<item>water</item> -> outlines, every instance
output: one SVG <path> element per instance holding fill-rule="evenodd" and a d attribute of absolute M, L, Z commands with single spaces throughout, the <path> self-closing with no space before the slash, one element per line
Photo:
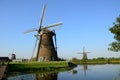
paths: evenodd
<path fill-rule="evenodd" d="M 11 80 L 120 80 L 120 65 L 118 64 L 107 64 L 103 65 L 77 65 L 79 66 L 73 69 L 73 70 L 61 72 L 49 73 L 41 73 L 33 74 L 35 73 L 31 74 L 26 74 L 16 75 L 12 76 L 14 75 L 8 75 L 10 76 L 6 79 Z"/>

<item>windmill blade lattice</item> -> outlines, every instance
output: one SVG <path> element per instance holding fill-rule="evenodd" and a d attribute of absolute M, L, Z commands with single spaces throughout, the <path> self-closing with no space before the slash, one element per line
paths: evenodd
<path fill-rule="evenodd" d="M 29 32 L 39 31 L 35 28 L 31 29 L 30 29 L 24 32 L 24 34 L 31 33 Z"/>
<path fill-rule="evenodd" d="M 38 40 L 36 39 L 35 43 L 32 54 L 30 61 L 32 61 L 33 56 L 35 52 L 35 48 L 36 50 Z"/>
<path fill-rule="evenodd" d="M 64 23 L 62 22 L 57 22 L 59 23 L 51 24 L 42 28 L 43 29 L 49 28 L 62 25 Z"/>
<path fill-rule="evenodd" d="M 40 21 L 40 25 L 39 28 L 38 33 L 40 33 L 42 26 L 44 15 L 46 7 L 46 5 L 44 5 L 43 8 L 41 17 Z"/>

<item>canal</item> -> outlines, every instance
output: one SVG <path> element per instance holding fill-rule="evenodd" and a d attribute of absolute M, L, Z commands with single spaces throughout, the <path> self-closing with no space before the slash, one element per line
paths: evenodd
<path fill-rule="evenodd" d="M 120 80 L 120 64 L 104 64 L 99 65 L 79 65 L 75 68 L 71 70 L 67 71 L 60 72 L 46 73 L 24 73 L 20 74 L 16 73 L 12 74 L 12 73 L 8 75 L 7 80 Z"/>

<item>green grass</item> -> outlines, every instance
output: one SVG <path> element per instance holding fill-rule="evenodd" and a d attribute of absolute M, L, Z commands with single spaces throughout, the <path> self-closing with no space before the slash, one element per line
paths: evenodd
<path fill-rule="evenodd" d="M 61 61 L 57 62 L 58 61 L 54 62 L 24 62 L 16 63 L 10 62 L 9 65 L 8 71 L 11 72 L 18 72 L 31 71 L 51 71 L 59 70 L 63 69 L 61 70 L 66 69 L 68 69 L 68 65 L 65 61 L 59 62 Z"/>
<path fill-rule="evenodd" d="M 102 60 L 77 60 L 71 61 L 75 64 L 120 64 L 120 60 L 114 60 L 104 59 Z"/>
<path fill-rule="evenodd" d="M 51 61 L 49 62 L 11 62 L 9 63 L 8 72 L 27 72 L 25 71 L 29 72 L 27 71 L 31 72 L 36 71 L 40 72 L 49 71 L 57 71 L 66 70 L 70 69 L 70 65 L 67 65 L 69 64 L 65 61 Z M 103 60 L 85 60 L 87 61 L 83 60 L 76 60 L 72 61 L 72 63 L 77 64 L 120 64 L 120 60 L 113 60 L 105 59 Z"/>

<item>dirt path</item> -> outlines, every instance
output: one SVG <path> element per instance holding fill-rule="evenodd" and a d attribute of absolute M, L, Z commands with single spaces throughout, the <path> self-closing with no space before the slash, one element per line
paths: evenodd
<path fill-rule="evenodd" d="M 5 73 L 7 65 L 2 65 L 4 66 L 0 66 L 0 79 L 4 78 L 5 77 Z"/>

